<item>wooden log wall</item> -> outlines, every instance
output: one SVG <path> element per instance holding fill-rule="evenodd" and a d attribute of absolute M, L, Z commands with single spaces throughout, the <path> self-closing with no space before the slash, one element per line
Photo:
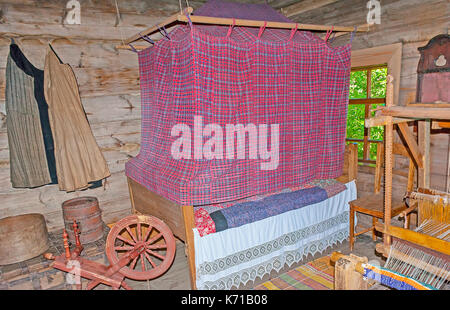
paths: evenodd
<path fill-rule="evenodd" d="M 417 48 L 426 45 L 429 40 L 439 34 L 448 33 L 450 21 L 450 3 L 445 0 L 381 0 L 381 23 L 374 25 L 369 33 L 357 33 L 352 43 L 352 50 L 356 50 L 402 42 L 402 56 L 399 99 L 398 105 L 403 105 L 415 99 L 417 76 L 416 71 L 420 56 Z M 368 10 L 366 6 L 368 1 L 362 0 L 341 0 L 290 18 L 301 23 L 331 24 L 349 26 L 365 24 Z M 431 147 L 431 186 L 438 189 L 445 190 L 447 166 L 448 141 L 448 131 L 443 133 L 436 132 L 432 134 Z M 373 192 L 373 170 L 361 168 L 358 174 L 358 195 L 365 195 Z M 405 173 L 394 176 L 394 191 L 405 191 L 403 185 L 406 181 Z M 333 44 L 337 46 L 349 41 L 349 35 L 337 38 Z M 407 167 L 407 163 L 396 160 L 396 168 Z"/>
<path fill-rule="evenodd" d="M 49 230 L 56 230 L 63 226 L 61 203 L 74 197 L 89 195 L 98 197 L 104 222 L 111 223 L 130 213 L 130 203 L 124 170 L 124 163 L 139 151 L 140 135 L 140 111 L 139 78 L 137 56 L 133 52 L 114 49 L 126 38 L 156 23 L 179 10 L 179 2 L 175 0 L 79 0 L 81 7 L 81 25 L 64 25 L 67 0 L 0 0 L 0 218 L 13 215 L 35 212 L 41 213 L 45 216 Z M 107 161 L 112 174 L 103 188 L 67 193 L 59 190 L 55 184 L 32 189 L 15 189 L 11 187 L 8 144 L 5 123 L 6 117 L 4 99 L 6 61 L 11 37 L 15 39 L 31 62 L 38 68 L 43 68 L 46 47 L 50 42 L 63 61 L 71 65 L 77 77 L 83 105 L 95 137 Z M 424 45 L 431 37 L 448 31 L 448 5 L 446 0 L 382 0 L 382 6 L 381 24 L 368 34 L 357 34 L 352 48 L 357 49 L 402 42 L 403 46 L 400 104 L 415 90 L 418 55 L 417 48 Z M 366 24 L 367 9 L 365 0 L 342 0 L 289 18 L 302 23 L 348 25 Z M 432 153 L 433 158 L 432 171 L 434 176 L 432 182 L 442 184 L 442 162 L 447 159 L 433 156 L 435 152 L 447 153 L 447 138 L 433 137 Z M 241 2 L 268 3 L 277 9 L 295 2 L 294 0 L 241 0 Z M 365 180 L 364 173 L 360 173 L 359 187 L 362 193 L 371 190 L 372 175 Z M 201 5 L 205 0 L 190 0 L 190 5 L 195 8 Z M 344 36 L 335 41 L 339 45 L 350 37 Z M 121 16 L 117 17 L 116 2 Z"/>
<path fill-rule="evenodd" d="M 117 15 L 115 0 L 79 0 L 81 11 L 81 25 L 68 25 L 63 23 L 67 12 L 66 5 L 69 0 L 0 0 L 0 218 L 20 214 L 37 212 L 45 216 L 49 231 L 63 228 L 61 203 L 74 197 L 85 196 L 96 196 L 99 201 L 103 219 L 107 223 L 112 223 L 129 214 L 131 209 L 124 167 L 126 160 L 138 153 L 140 140 L 140 116 L 139 75 L 137 55 L 130 51 L 114 49 L 124 39 L 160 21 L 179 10 L 179 1 L 159 0 L 146 1 L 136 0 L 117 0 L 120 14 L 120 19 Z M 62 61 L 71 65 L 77 78 L 83 105 L 94 135 L 108 163 L 111 174 L 102 188 L 67 193 L 58 189 L 57 185 L 48 185 L 32 189 L 13 189 L 10 182 L 9 152 L 5 120 L 5 72 L 7 56 L 9 52 L 10 38 L 14 38 L 30 61 L 37 67 L 43 69 L 46 47 L 50 42 Z M 200 6 L 200 2 L 190 1 L 191 6 Z"/>

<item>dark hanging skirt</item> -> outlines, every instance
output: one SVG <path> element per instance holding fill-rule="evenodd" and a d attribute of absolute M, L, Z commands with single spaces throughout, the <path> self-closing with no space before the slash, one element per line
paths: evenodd
<path fill-rule="evenodd" d="M 11 44 L 6 66 L 6 120 L 10 158 L 11 183 L 13 187 L 35 187 L 57 182 L 52 133 L 49 123 L 47 107 L 43 91 L 43 71 L 36 68 L 29 62 L 16 44 Z"/>

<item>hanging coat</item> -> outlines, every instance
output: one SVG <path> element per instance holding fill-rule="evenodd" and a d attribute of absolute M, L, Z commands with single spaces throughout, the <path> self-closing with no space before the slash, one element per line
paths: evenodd
<path fill-rule="evenodd" d="M 45 97 L 49 106 L 49 113 L 50 121 L 55 143 L 55 154 L 58 183 L 60 190 L 71 191 L 88 188 L 91 183 L 103 179 L 111 175 L 104 157 L 99 148 L 93 135 L 81 102 L 79 94 L 78 86 L 75 75 L 70 65 L 62 63 L 50 45 L 46 53 L 44 72 L 44 85 Z"/>
<path fill-rule="evenodd" d="M 6 74 L 6 87 L 5 92 L 7 120 L 6 120 L 8 140 L 10 155 L 10 178 L 13 187 L 35 187 L 57 182 L 55 164 L 53 139 L 48 117 L 47 104 L 45 100 L 43 85 L 44 76 L 43 71 L 33 66 L 21 51 L 17 45 L 13 43 L 10 47 L 10 52 L 7 59 Z"/>

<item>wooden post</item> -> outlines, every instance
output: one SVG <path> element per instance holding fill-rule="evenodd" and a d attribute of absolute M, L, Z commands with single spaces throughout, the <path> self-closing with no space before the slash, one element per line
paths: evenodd
<path fill-rule="evenodd" d="M 390 225 L 391 218 L 392 204 L 392 178 L 393 160 L 392 156 L 393 150 L 393 119 L 390 115 L 386 118 L 385 135 L 385 154 L 384 195 L 384 226 Z M 386 107 L 391 107 L 393 104 L 393 76 L 388 75 L 387 79 L 386 102 Z M 391 239 L 389 235 L 383 233 L 383 239 L 385 246 L 390 245 Z"/>
<path fill-rule="evenodd" d="M 384 164 L 384 147 L 382 143 L 377 143 L 377 155 L 375 171 L 374 189 L 374 193 L 379 193 L 381 190 L 381 185 L 382 171 Z"/>
<path fill-rule="evenodd" d="M 65 256 L 67 260 L 70 260 L 71 256 L 68 240 L 68 235 L 66 230 L 64 228 L 63 233 L 63 243 L 65 251 Z"/>
<path fill-rule="evenodd" d="M 447 161 L 447 167 L 446 184 L 446 192 L 450 192 L 450 134 L 448 137 L 448 144 Z"/>
<path fill-rule="evenodd" d="M 186 251 L 188 262 L 190 274 L 191 289 L 196 289 L 196 278 L 195 255 L 195 250 L 194 241 L 193 228 L 195 227 L 194 214 L 194 210 L 193 206 L 183 206 L 182 211 L 184 220 L 186 239 L 185 243 L 186 247 Z"/>
<path fill-rule="evenodd" d="M 346 147 L 348 147 L 350 153 L 348 159 L 348 176 L 349 180 L 347 181 L 355 180 L 356 182 L 358 171 L 358 155 L 357 144 L 350 144 Z"/>
<path fill-rule="evenodd" d="M 131 184 L 130 183 L 130 178 L 127 178 L 127 182 L 128 186 L 130 199 L 131 205 L 131 214 L 137 214 L 135 206 L 133 193 Z"/>
<path fill-rule="evenodd" d="M 369 262 L 366 256 L 362 258 L 351 254 L 348 256 L 340 254 L 341 253 L 334 252 L 331 257 L 331 262 L 335 262 L 335 267 L 334 290 L 368 290 L 368 282 L 363 277 L 363 272 L 361 264 Z"/>
<path fill-rule="evenodd" d="M 76 220 L 73 220 L 73 230 L 76 243 L 76 247 L 82 246 L 81 245 L 79 234 L 80 233 Z"/>
<path fill-rule="evenodd" d="M 418 132 L 419 148 L 423 157 L 423 167 L 418 169 L 419 181 L 419 187 L 426 188 L 430 188 L 430 139 L 431 119 L 426 119 L 428 120 L 419 121 L 418 128 Z"/>
<path fill-rule="evenodd" d="M 405 140 L 408 147 L 411 152 L 411 153 L 419 168 L 423 168 L 423 155 L 419 147 L 413 134 L 406 123 L 398 123 L 397 125 Z"/>

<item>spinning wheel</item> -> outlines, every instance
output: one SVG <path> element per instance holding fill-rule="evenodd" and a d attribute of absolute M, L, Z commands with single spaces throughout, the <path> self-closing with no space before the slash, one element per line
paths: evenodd
<path fill-rule="evenodd" d="M 122 267 L 119 271 L 122 275 L 128 278 L 138 280 L 146 280 L 155 278 L 162 274 L 169 268 L 173 261 L 176 248 L 174 236 L 167 225 L 163 222 L 155 217 L 140 215 L 133 215 L 125 218 L 116 223 L 112 228 L 107 237 L 106 244 L 106 254 L 111 265 L 118 264 L 120 259 L 133 251 L 139 255 L 131 255 L 134 256 L 126 266 Z"/>
<path fill-rule="evenodd" d="M 58 256 L 48 253 L 43 256 L 54 261 L 52 267 L 90 280 L 86 289 L 92 289 L 101 283 L 111 286 L 115 289 L 123 288 L 131 289 L 124 280 L 125 277 L 136 280 L 150 280 L 162 275 L 171 265 L 174 259 L 176 247 L 174 237 L 168 226 L 163 222 L 155 217 L 143 215 L 131 215 L 121 220 L 114 225 L 107 236 L 106 245 L 106 256 L 110 262 L 109 266 L 88 260 L 80 256 L 83 249 L 79 236 L 78 224 L 74 220 L 73 229 L 75 234 L 76 246 L 72 252 L 69 247 L 68 236 L 64 229 L 63 236 L 65 253 Z M 78 266 L 74 271 L 73 264 L 75 260 Z M 81 282 L 77 281 L 77 287 L 81 290 Z"/>

